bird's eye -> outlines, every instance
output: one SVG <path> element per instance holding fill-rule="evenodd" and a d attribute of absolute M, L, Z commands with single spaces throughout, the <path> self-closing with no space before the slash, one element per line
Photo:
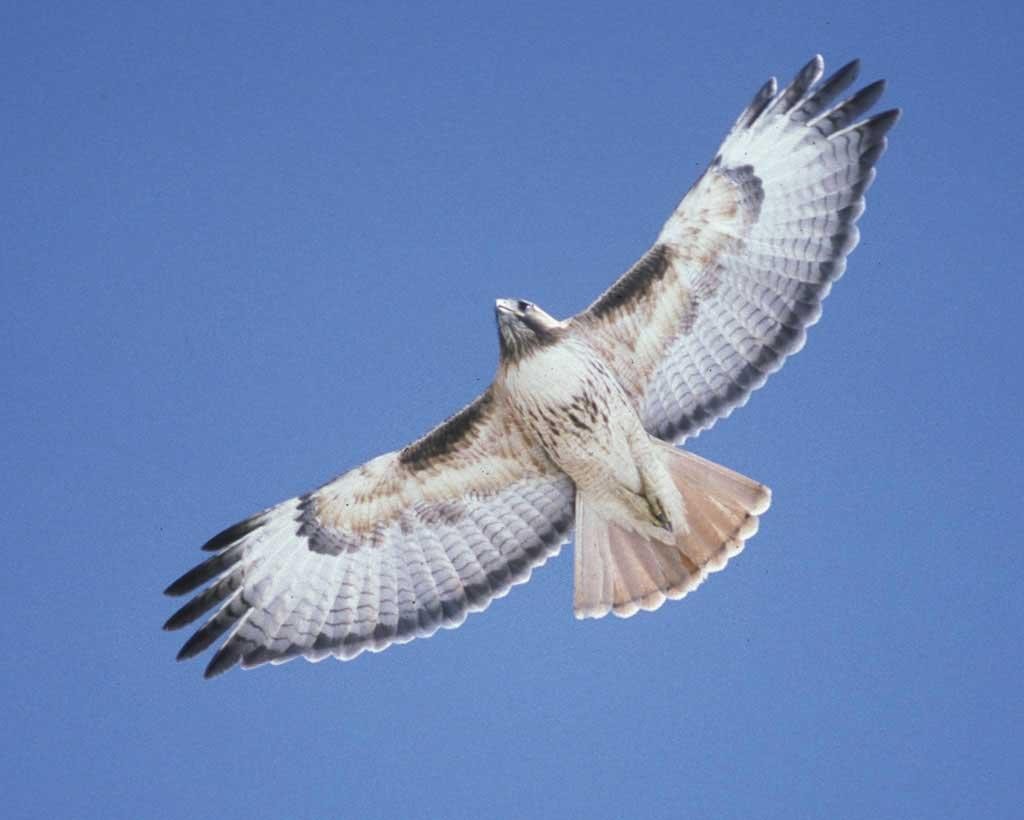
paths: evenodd
<path fill-rule="evenodd" d="M 529 311 L 533 307 L 530 303 L 524 300 L 519 300 L 518 305 L 519 310 L 524 313 Z"/>

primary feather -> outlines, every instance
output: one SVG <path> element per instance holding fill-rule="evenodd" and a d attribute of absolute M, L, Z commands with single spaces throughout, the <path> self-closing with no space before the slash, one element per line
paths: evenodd
<path fill-rule="evenodd" d="M 859 65 L 852 61 L 818 87 L 825 64 L 818 55 L 799 72 L 791 84 L 777 93 L 774 79 L 765 84 L 729 132 L 711 164 L 669 218 L 653 246 L 638 263 L 589 308 L 573 320 L 603 356 L 640 409 L 646 428 L 657 437 L 678 442 L 707 428 L 741 404 L 805 342 L 806 329 L 819 319 L 822 300 L 845 269 L 846 257 L 860 238 L 855 224 L 865 209 L 864 196 L 899 111 L 888 111 L 858 123 L 857 118 L 878 99 L 884 84 L 875 82 L 838 105 L 835 98 L 855 80 Z"/>

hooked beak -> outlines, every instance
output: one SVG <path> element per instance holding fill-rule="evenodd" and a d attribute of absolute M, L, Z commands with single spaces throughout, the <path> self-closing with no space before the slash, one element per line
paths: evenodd
<path fill-rule="evenodd" d="M 495 308 L 499 315 L 505 313 L 515 315 L 517 312 L 515 300 L 511 299 L 496 299 Z"/>

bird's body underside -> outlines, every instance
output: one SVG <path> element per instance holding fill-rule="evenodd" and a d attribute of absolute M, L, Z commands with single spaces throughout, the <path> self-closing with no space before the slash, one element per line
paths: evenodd
<path fill-rule="evenodd" d="M 668 470 L 627 395 L 598 353 L 569 329 L 557 342 L 501 368 L 496 383 L 507 397 L 509 411 L 543 448 L 553 463 L 573 480 L 578 496 L 582 492 L 609 517 L 638 532 L 654 537 L 670 537 L 672 532 L 686 530 L 685 515 L 679 493 L 672 484 Z"/>
<path fill-rule="evenodd" d="M 214 614 L 185 644 L 178 658 L 192 657 L 226 635 L 205 674 L 303 656 L 348 658 L 460 624 L 468 611 L 480 611 L 560 549 L 575 522 L 575 609 L 577 616 L 629 615 L 687 593 L 741 549 L 771 496 L 759 483 L 672 446 L 729 414 L 799 347 L 858 238 L 856 223 L 896 110 L 858 120 L 882 93 L 878 82 L 836 104 L 857 74 L 857 63 L 848 64 L 822 83 L 822 59 L 816 56 L 782 92 L 767 82 L 732 128 L 711 164 L 670 217 L 652 248 L 587 310 L 563 322 L 523 300 L 499 300 L 496 306 L 501 354 L 495 381 L 479 398 L 427 435 L 398 452 L 385 454 L 300 497 L 280 503 L 218 534 L 203 547 L 214 555 L 169 586 L 172 596 L 202 589 L 167 621 L 166 629 L 180 628 L 214 609 Z"/>
<path fill-rule="evenodd" d="M 633 403 L 606 363 L 575 325 L 550 322 L 551 336 L 521 357 L 504 359 L 494 386 L 507 404 L 507 411 L 540 443 L 549 459 L 574 482 L 576 519 L 575 612 L 578 617 L 601 617 L 609 612 L 628 617 L 640 609 L 654 610 L 668 598 L 680 598 L 700 583 L 709 571 L 722 568 L 757 529 L 757 516 L 769 507 L 770 493 L 763 485 L 660 442 L 646 431 Z M 540 311 L 529 302 L 518 301 L 525 311 Z M 499 323 L 504 322 L 499 301 Z"/>

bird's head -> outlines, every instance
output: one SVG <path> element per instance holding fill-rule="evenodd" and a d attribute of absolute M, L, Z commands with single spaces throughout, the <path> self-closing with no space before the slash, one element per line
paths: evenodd
<path fill-rule="evenodd" d="M 555 342 L 564 334 L 566 324 L 557 320 L 533 303 L 520 299 L 497 299 L 495 305 L 502 359 L 509 362 L 519 361 L 539 349 Z"/>

